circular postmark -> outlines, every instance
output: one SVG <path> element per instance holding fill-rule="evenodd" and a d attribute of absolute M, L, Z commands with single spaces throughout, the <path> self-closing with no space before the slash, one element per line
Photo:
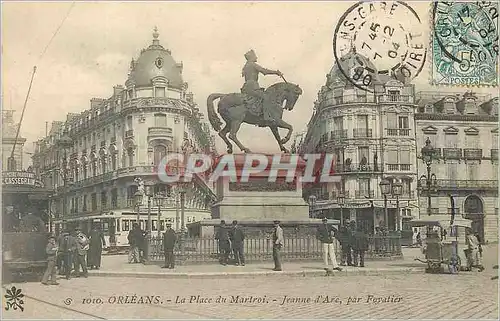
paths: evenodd
<path fill-rule="evenodd" d="M 455 80 L 459 78 L 470 84 L 496 84 L 497 74 L 498 44 L 498 2 L 494 1 L 459 2 L 439 1 L 433 4 L 433 12 L 434 38 L 433 45 L 435 54 L 433 54 L 433 63 L 437 65 L 438 72 Z"/>
<path fill-rule="evenodd" d="M 385 83 L 391 79 L 395 79 L 407 83 L 416 77 L 422 69 L 425 63 L 427 49 L 420 18 L 410 6 L 400 0 L 390 2 L 360 2 L 348 9 L 339 20 L 335 30 L 333 41 L 334 56 L 341 72 L 353 85 L 366 91 L 373 92 L 373 86 L 378 83 Z"/>

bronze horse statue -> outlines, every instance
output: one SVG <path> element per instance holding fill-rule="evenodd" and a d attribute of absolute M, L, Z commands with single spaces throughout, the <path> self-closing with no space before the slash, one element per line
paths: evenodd
<path fill-rule="evenodd" d="M 233 146 L 229 140 L 230 138 L 244 153 L 250 153 L 251 151 L 240 143 L 237 137 L 237 133 L 242 123 L 252 124 L 261 127 L 269 127 L 277 141 L 282 152 L 286 153 L 290 152 L 284 146 L 290 139 L 293 131 L 293 127 L 282 119 L 283 110 L 293 110 L 295 104 L 302 93 L 302 89 L 297 85 L 285 81 L 274 84 L 267 88 L 264 93 L 267 97 L 269 111 L 273 116 L 273 120 L 269 121 L 264 120 L 262 112 L 262 101 L 250 101 L 251 99 L 244 94 L 238 93 L 231 93 L 227 94 L 215 93 L 211 94 L 207 99 L 207 110 L 210 123 L 227 145 L 227 153 L 231 154 L 233 151 Z M 226 124 L 222 129 L 222 122 L 215 111 L 213 103 L 215 99 L 220 99 L 217 110 Z M 288 130 L 287 135 L 281 140 L 278 128 L 283 128 Z M 229 139 L 226 137 L 229 132 Z"/>

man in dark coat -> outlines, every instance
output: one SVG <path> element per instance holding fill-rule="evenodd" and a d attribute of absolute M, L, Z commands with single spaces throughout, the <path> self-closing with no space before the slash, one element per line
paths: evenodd
<path fill-rule="evenodd" d="M 62 254 L 62 260 L 64 264 L 63 267 L 64 274 L 66 277 L 66 279 L 70 279 L 71 273 L 73 267 L 74 259 L 74 255 L 76 255 L 77 247 L 76 239 L 68 232 L 64 232 L 60 240 L 60 244 L 59 249 Z"/>
<path fill-rule="evenodd" d="M 173 269 L 175 264 L 175 262 L 174 249 L 177 238 L 175 232 L 171 227 L 171 223 L 166 223 L 166 230 L 164 234 L 163 235 L 163 245 L 165 261 L 165 265 L 161 268 L 166 268 Z"/>
<path fill-rule="evenodd" d="M 238 223 L 235 219 L 232 223 L 232 228 L 230 236 L 231 241 L 235 259 L 236 261 L 236 265 L 239 265 L 244 266 L 245 264 L 244 253 L 244 240 L 245 236 L 243 230 L 239 227 Z"/>
<path fill-rule="evenodd" d="M 134 222 L 132 230 L 129 233 L 128 237 L 129 247 L 130 245 L 129 254 L 129 263 L 139 263 L 140 261 L 140 248 L 141 244 L 142 232 L 139 227 L 139 224 L 135 223 Z"/>
<path fill-rule="evenodd" d="M 340 227 L 339 232 L 339 241 L 341 246 L 342 256 L 342 260 L 341 265 L 345 265 L 352 266 L 351 245 L 351 240 L 349 228 L 344 225 Z"/>
<path fill-rule="evenodd" d="M 92 269 L 94 268 L 99 269 L 101 264 L 101 258 L 103 247 L 107 246 L 106 245 L 103 232 L 101 231 L 100 227 L 95 225 L 90 233 L 89 237 L 90 239 L 88 255 L 88 266 Z"/>
<path fill-rule="evenodd" d="M 88 277 L 88 272 L 86 259 L 89 246 L 89 240 L 87 236 L 82 232 L 80 228 L 76 228 L 74 234 L 74 238 L 76 245 L 76 250 L 74 253 L 75 275 L 76 277 L 80 277 L 80 267 L 82 268 L 82 272 L 84 277 Z"/>
<path fill-rule="evenodd" d="M 358 257 L 359 259 L 359 265 L 360 267 L 364 267 L 364 261 L 365 253 L 368 249 L 368 239 L 366 234 L 361 227 L 358 227 L 356 233 L 355 232 L 355 237 L 353 249 L 353 262 L 354 266 L 358 266 Z"/>
<path fill-rule="evenodd" d="M 60 284 L 56 281 L 56 261 L 58 249 L 58 245 L 56 243 L 55 236 L 50 236 L 46 247 L 47 261 L 47 268 L 43 276 L 41 283 L 45 285 L 56 285 Z M 50 277 L 50 282 L 48 281 Z"/>
<path fill-rule="evenodd" d="M 220 257 L 220 264 L 225 265 L 229 264 L 228 263 L 230 252 L 230 246 L 229 231 L 226 225 L 224 220 L 221 220 L 221 222 L 215 237 L 218 241 Z"/>

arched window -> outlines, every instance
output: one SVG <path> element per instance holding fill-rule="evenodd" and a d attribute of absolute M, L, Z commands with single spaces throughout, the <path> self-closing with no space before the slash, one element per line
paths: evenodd
<path fill-rule="evenodd" d="M 97 161 L 95 160 L 93 161 L 92 162 L 92 175 L 93 177 L 97 176 Z"/>
<path fill-rule="evenodd" d="M 83 175 L 83 179 L 87 179 L 87 166 L 88 165 L 84 164 L 82 166 Z"/>
<path fill-rule="evenodd" d="M 113 171 L 117 169 L 117 154 L 113 154 L 111 155 L 111 159 L 112 169 Z"/>
<path fill-rule="evenodd" d="M 106 156 L 102 156 L 101 160 L 102 172 L 103 174 L 106 173 Z"/>
<path fill-rule="evenodd" d="M 161 145 L 156 145 L 154 148 L 154 164 L 155 166 L 159 164 L 161 161 L 166 155 L 167 149 L 165 146 Z"/>

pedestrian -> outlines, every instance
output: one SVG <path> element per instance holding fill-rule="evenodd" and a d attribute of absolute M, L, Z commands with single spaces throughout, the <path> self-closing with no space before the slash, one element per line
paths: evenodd
<path fill-rule="evenodd" d="M 63 249 L 63 245 L 64 239 L 69 234 L 66 229 L 58 236 L 57 241 L 57 242 L 59 249 L 59 250 L 57 254 L 57 264 L 58 274 L 61 275 L 65 275 L 65 261 L 64 259 L 65 255 L 65 251 L 61 250 Z"/>
<path fill-rule="evenodd" d="M 76 246 L 77 250 L 76 250 L 74 258 L 75 266 L 75 277 L 80 277 L 80 266 L 82 269 L 83 275 L 86 279 L 88 277 L 87 262 L 86 263 L 87 252 L 89 249 L 89 240 L 87 236 L 79 229 L 81 228 L 76 228 L 75 231 Z"/>
<path fill-rule="evenodd" d="M 232 229 L 230 234 L 230 238 L 231 242 L 236 263 L 234 263 L 238 266 L 245 266 L 244 251 L 244 242 L 245 236 L 243 231 L 239 226 L 237 220 L 232 221 Z"/>
<path fill-rule="evenodd" d="M 174 249 L 177 238 L 175 232 L 172 228 L 172 227 L 171 223 L 166 223 L 166 230 L 164 234 L 163 235 L 163 245 L 165 261 L 165 265 L 161 268 L 166 268 L 173 269 L 175 265 L 175 262 Z"/>
<path fill-rule="evenodd" d="M 274 221 L 273 240 L 273 258 L 275 267 L 274 267 L 273 271 L 282 271 L 281 258 L 281 252 L 284 242 L 283 230 L 280 226 L 280 221 L 276 220 Z"/>
<path fill-rule="evenodd" d="M 412 238 L 412 247 L 417 245 L 417 234 L 418 236 L 417 228 L 415 228 L 413 229 Z"/>
<path fill-rule="evenodd" d="M 138 245 L 139 253 L 139 260 L 141 263 L 145 264 L 146 260 L 147 242 L 147 231 L 141 229 L 140 231 L 139 238 L 139 247 Z"/>
<path fill-rule="evenodd" d="M 216 234 L 215 239 L 218 240 L 219 252 L 220 257 L 219 261 L 222 265 L 226 266 L 228 264 L 231 247 L 229 236 L 229 232 L 225 222 L 225 220 L 221 220 L 220 225 Z"/>
<path fill-rule="evenodd" d="M 335 230 L 332 225 L 328 225 L 328 219 L 323 217 L 322 222 L 323 223 L 317 230 L 317 239 L 322 243 L 323 251 L 323 259 L 325 268 L 329 270 L 329 262 L 328 258 L 330 257 L 330 261 L 332 262 L 333 270 L 341 271 L 342 270 L 339 266 L 336 259 L 336 255 L 334 247 L 334 240 Z"/>
<path fill-rule="evenodd" d="M 133 225 L 132 229 L 129 233 L 127 238 L 128 238 L 129 245 L 128 262 L 131 263 L 138 263 L 140 262 L 139 251 L 139 247 L 141 239 L 142 232 L 139 227 L 139 223 L 133 223 Z"/>
<path fill-rule="evenodd" d="M 346 266 L 344 265 L 352 266 L 351 243 L 351 237 L 349 229 L 347 226 L 350 224 L 347 220 L 346 225 L 340 226 L 339 237 L 339 241 L 341 246 L 342 258 L 341 265 Z"/>
<path fill-rule="evenodd" d="M 422 247 L 422 240 L 421 233 L 419 230 L 416 236 L 416 243 L 418 247 Z"/>
<path fill-rule="evenodd" d="M 474 234 L 470 228 L 467 228 L 466 233 L 466 238 L 468 265 L 469 270 L 472 271 L 472 268 L 477 268 L 480 273 L 485 269 L 483 268 L 481 255 L 479 252 L 479 243 L 477 238 Z"/>
<path fill-rule="evenodd" d="M 90 233 L 89 238 L 90 239 L 88 255 L 88 265 L 90 269 L 99 269 L 101 265 L 101 259 L 103 247 L 107 246 L 105 240 L 103 233 L 98 225 L 94 225 L 94 226 Z"/>
<path fill-rule="evenodd" d="M 360 267 L 364 267 L 364 263 L 365 253 L 368 249 L 368 239 L 366 234 L 360 225 L 359 225 L 355 234 L 355 239 L 353 249 L 353 264 L 354 266 L 358 266 L 358 257 L 359 259 L 359 265 Z"/>
<path fill-rule="evenodd" d="M 65 231 L 62 235 L 62 239 L 60 240 L 60 244 L 59 249 L 62 254 L 62 260 L 63 264 L 62 266 L 62 270 L 65 276 L 68 281 L 70 279 L 74 261 L 74 257 L 76 250 L 76 243 L 75 239 L 69 232 Z"/>
<path fill-rule="evenodd" d="M 47 261 L 47 268 L 43 276 L 41 283 L 45 285 L 56 285 L 60 284 L 56 281 L 56 263 L 58 250 L 58 246 L 56 240 L 54 236 L 50 236 L 46 247 Z M 48 281 L 50 277 L 50 282 Z"/>

